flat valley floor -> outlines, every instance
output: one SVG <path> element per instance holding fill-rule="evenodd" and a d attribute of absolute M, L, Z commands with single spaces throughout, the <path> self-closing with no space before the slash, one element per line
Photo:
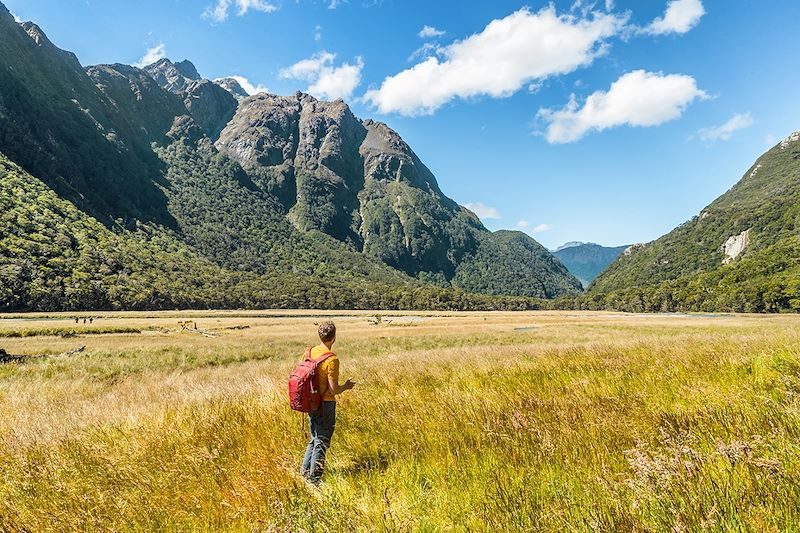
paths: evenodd
<path fill-rule="evenodd" d="M 10 357 L 0 368 L 0 531 L 666 531 L 800 531 L 800 317 L 793 315 L 637 315 L 572 312 L 486 313 L 424 313 L 279 311 L 177 312 L 0 315 L 0 346 Z M 358 386 L 341 397 L 330 459 L 321 489 L 308 488 L 296 472 L 305 444 L 303 417 L 287 408 L 286 380 L 305 347 L 317 343 L 315 324 L 327 316 L 337 323 L 343 380 L 352 376 Z"/>

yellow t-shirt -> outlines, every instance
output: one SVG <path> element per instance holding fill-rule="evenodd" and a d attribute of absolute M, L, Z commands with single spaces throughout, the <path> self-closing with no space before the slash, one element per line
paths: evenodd
<path fill-rule="evenodd" d="M 339 372 L 339 359 L 333 354 L 317 367 L 317 385 L 323 397 L 323 401 L 336 401 L 334 395 L 329 392 L 329 378 L 333 378 L 333 381 L 338 382 Z M 318 359 L 330 351 L 325 345 L 319 345 L 311 349 L 311 356 L 312 360 Z"/>

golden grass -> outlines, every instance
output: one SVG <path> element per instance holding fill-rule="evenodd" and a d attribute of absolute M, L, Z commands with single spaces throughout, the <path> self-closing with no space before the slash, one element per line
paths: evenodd
<path fill-rule="evenodd" d="M 303 347 L 314 342 L 314 324 L 321 312 L 110 313 L 95 321 L 96 328 L 133 328 L 141 333 L 2 339 L 2 348 L 14 355 L 57 354 L 85 344 L 87 351 L 69 358 L 44 358 L 0 367 L 0 531 L 136 530 L 221 531 L 728 531 L 796 531 L 800 522 L 800 330 L 796 316 L 704 316 L 622 315 L 603 313 L 506 313 L 396 314 L 373 326 L 367 313 L 336 313 L 343 377 L 353 377 L 359 384 L 342 398 L 330 460 L 321 492 L 308 488 L 294 473 L 305 445 L 300 416 L 289 411 L 285 395 L 286 378 Z M 0 331 L 71 328 L 67 314 L 36 317 L 0 317 Z M 190 319 L 218 338 L 180 330 L 177 322 Z"/>

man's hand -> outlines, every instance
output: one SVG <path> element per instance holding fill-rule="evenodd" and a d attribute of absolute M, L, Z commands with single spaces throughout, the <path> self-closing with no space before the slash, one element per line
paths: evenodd
<path fill-rule="evenodd" d="M 348 379 L 343 386 L 343 390 L 350 390 L 354 388 L 355 384 L 355 382 L 351 380 L 353 379 Z"/>

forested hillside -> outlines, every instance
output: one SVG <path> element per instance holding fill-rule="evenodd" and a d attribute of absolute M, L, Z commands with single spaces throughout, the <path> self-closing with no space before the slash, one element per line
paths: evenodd
<path fill-rule="evenodd" d="M 329 275 L 326 265 L 308 275 L 283 274 L 259 275 L 219 267 L 176 238 L 174 233 L 151 224 L 140 224 L 134 228 L 108 228 L 59 197 L 42 182 L 30 175 L 0 154 L 0 265 L 0 309 L 12 310 L 111 309 L 145 310 L 183 308 L 304 308 L 337 309 L 533 309 L 542 306 L 542 301 L 532 298 L 487 296 L 412 282 L 400 284 L 390 276 L 384 281 L 368 281 L 362 276 Z"/>
<path fill-rule="evenodd" d="M 631 247 L 590 286 L 591 297 L 586 299 L 616 308 L 658 310 L 728 310 L 756 312 L 800 309 L 800 141 L 800 132 L 791 135 L 761 156 L 737 184 L 694 217 L 671 232 L 650 243 Z"/>

